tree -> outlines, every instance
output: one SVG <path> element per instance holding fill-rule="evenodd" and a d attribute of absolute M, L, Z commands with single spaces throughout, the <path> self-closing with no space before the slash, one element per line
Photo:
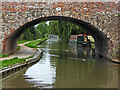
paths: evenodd
<path fill-rule="evenodd" d="M 24 40 L 33 40 L 34 38 L 34 34 L 31 33 L 29 28 L 27 31 L 23 33 L 24 37 Z"/>
<path fill-rule="evenodd" d="M 49 24 L 49 32 L 50 34 L 59 35 L 59 32 L 58 21 L 50 21 Z"/>
<path fill-rule="evenodd" d="M 83 33 L 87 34 L 87 32 L 81 27 L 77 25 L 76 25 L 73 23 L 60 20 L 58 21 L 50 21 L 48 25 L 46 22 L 44 22 L 37 25 L 39 26 L 35 27 L 33 26 L 27 30 L 27 31 L 23 33 L 19 39 L 20 40 L 28 40 L 42 38 L 48 36 L 48 34 L 52 34 L 57 35 L 66 42 L 68 42 L 70 35 L 77 35 Z"/>
<path fill-rule="evenodd" d="M 47 24 L 44 22 L 42 23 L 41 23 L 36 27 L 37 33 L 38 31 L 39 30 L 41 34 L 39 35 L 43 35 L 40 37 L 45 37 L 48 32 L 49 34 L 49 29 Z"/>
<path fill-rule="evenodd" d="M 33 40 L 34 38 L 34 33 L 33 35 L 30 31 L 30 29 L 26 30 L 19 38 L 19 40 Z"/>

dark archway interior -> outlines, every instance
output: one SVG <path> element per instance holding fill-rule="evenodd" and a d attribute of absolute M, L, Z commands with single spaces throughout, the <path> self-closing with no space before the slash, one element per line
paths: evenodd
<path fill-rule="evenodd" d="M 48 16 L 50 17 L 45 17 L 39 18 L 35 20 L 31 21 L 27 23 L 22 26 L 17 30 L 7 39 L 7 43 L 9 44 L 7 47 L 6 52 L 7 54 L 11 54 L 15 52 L 16 48 L 17 45 L 16 45 L 18 37 L 25 31 L 32 26 L 33 26 L 39 23 L 52 20 L 62 20 L 66 21 L 71 22 L 82 27 L 83 28 L 95 39 L 96 53 L 97 55 L 106 56 L 107 56 L 108 48 L 108 40 L 107 36 L 106 36 L 99 30 L 93 26 L 89 23 L 87 23 L 81 20 L 75 19 L 70 17 L 56 16 Z"/>

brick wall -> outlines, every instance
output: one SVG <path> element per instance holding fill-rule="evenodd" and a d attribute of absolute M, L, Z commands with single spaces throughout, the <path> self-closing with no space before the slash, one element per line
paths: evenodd
<path fill-rule="evenodd" d="M 62 16 L 71 17 L 80 20 L 82 20 L 89 23 L 100 30 L 109 40 L 108 42 L 109 44 L 109 50 L 108 48 L 109 57 L 113 57 L 115 58 L 118 51 L 118 29 L 119 31 L 118 24 L 118 7 L 117 3 L 113 2 L 2 2 L 2 23 L 1 32 L 5 32 L 0 35 L 4 34 L 3 35 L 4 39 L 2 39 L 3 43 L 3 52 L 5 49 L 6 39 L 8 38 L 9 34 L 15 33 L 13 32 L 18 29 L 28 22 L 29 22 L 42 17 L 55 16 Z M 60 8 L 60 12 L 59 10 Z"/>

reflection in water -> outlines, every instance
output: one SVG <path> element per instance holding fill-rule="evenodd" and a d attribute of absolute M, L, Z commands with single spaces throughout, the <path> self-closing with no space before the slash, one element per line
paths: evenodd
<path fill-rule="evenodd" d="M 84 61 L 88 58 L 92 58 L 91 53 L 91 48 L 87 47 L 81 47 L 71 46 L 70 49 L 71 54 L 75 54 L 73 55 L 78 59 L 80 59 Z"/>
<path fill-rule="evenodd" d="M 46 87 L 51 88 L 52 87 L 51 84 L 53 84 L 55 80 L 56 69 L 54 66 L 54 69 L 51 65 L 50 60 L 50 54 L 47 52 L 46 52 L 41 60 L 42 61 L 38 63 L 32 67 L 31 67 L 26 71 L 25 75 L 30 78 L 33 78 L 31 79 L 26 79 L 27 81 L 32 83 L 35 85 L 32 87 Z M 33 72 L 34 71 L 36 72 Z"/>
<path fill-rule="evenodd" d="M 118 65 L 113 63 L 106 59 L 101 58 L 94 58 L 91 56 L 91 52 L 90 48 L 79 48 L 81 47 L 76 48 L 76 47 L 72 45 L 68 45 L 63 43 L 57 39 L 50 39 L 40 45 L 40 48 L 44 51 L 43 56 L 40 61 L 27 69 L 23 70 L 22 70 L 16 74 L 11 76 L 7 79 L 3 80 L 3 87 L 6 88 L 21 88 L 19 87 L 26 88 L 30 87 L 47 88 L 114 88 L 118 87 Z"/>

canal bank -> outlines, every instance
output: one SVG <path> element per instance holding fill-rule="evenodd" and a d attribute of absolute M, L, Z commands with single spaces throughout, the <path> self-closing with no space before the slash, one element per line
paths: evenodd
<path fill-rule="evenodd" d="M 2 87 L 5 88 L 117 88 L 118 86 L 118 64 L 113 63 L 108 60 L 104 58 L 96 58 L 92 57 L 90 48 L 85 48 L 75 47 L 72 45 L 65 44 L 61 41 L 57 39 L 49 39 L 43 43 L 39 45 L 39 47 L 43 52 L 42 58 L 36 63 L 35 64 L 31 66 L 21 70 L 18 72 L 12 75 L 11 75 L 3 80 L 2 81 Z"/>
<path fill-rule="evenodd" d="M 15 58 L 19 58 L 17 59 L 23 58 L 26 60 L 19 63 L 16 63 L 12 65 L 7 66 L 3 68 L 1 68 L 0 74 L 1 76 L 0 77 L 5 78 L 3 77 L 9 76 L 9 75 L 14 73 L 20 70 L 20 69 L 24 69 L 22 68 L 32 65 L 37 62 L 39 61 L 42 56 L 42 51 L 38 48 L 35 48 L 27 47 L 26 44 L 30 45 L 29 44 L 32 46 L 34 46 L 34 45 L 31 45 L 32 42 L 34 44 L 35 42 L 40 44 L 47 40 L 49 38 L 46 38 L 42 39 L 34 40 L 34 42 L 32 41 L 27 42 L 20 44 L 19 44 L 21 48 L 21 49 L 14 54 L 9 56 L 10 57 L 1 58 L 1 60 L 0 58 L 1 62 L 7 60 L 11 60 Z M 37 46 L 36 44 L 35 47 L 37 47 Z"/>
<path fill-rule="evenodd" d="M 4 69 L 3 68 L 1 72 L 0 70 L 0 72 L 2 76 L 2 78 L 4 78 L 10 75 L 11 74 L 12 74 L 20 70 L 20 69 L 24 69 L 23 68 L 31 65 L 39 61 L 39 60 L 42 56 L 42 51 L 40 49 L 36 49 L 38 50 L 34 55 L 33 57 L 28 59 L 24 62 L 15 64 L 11 67 L 9 67 Z"/>

